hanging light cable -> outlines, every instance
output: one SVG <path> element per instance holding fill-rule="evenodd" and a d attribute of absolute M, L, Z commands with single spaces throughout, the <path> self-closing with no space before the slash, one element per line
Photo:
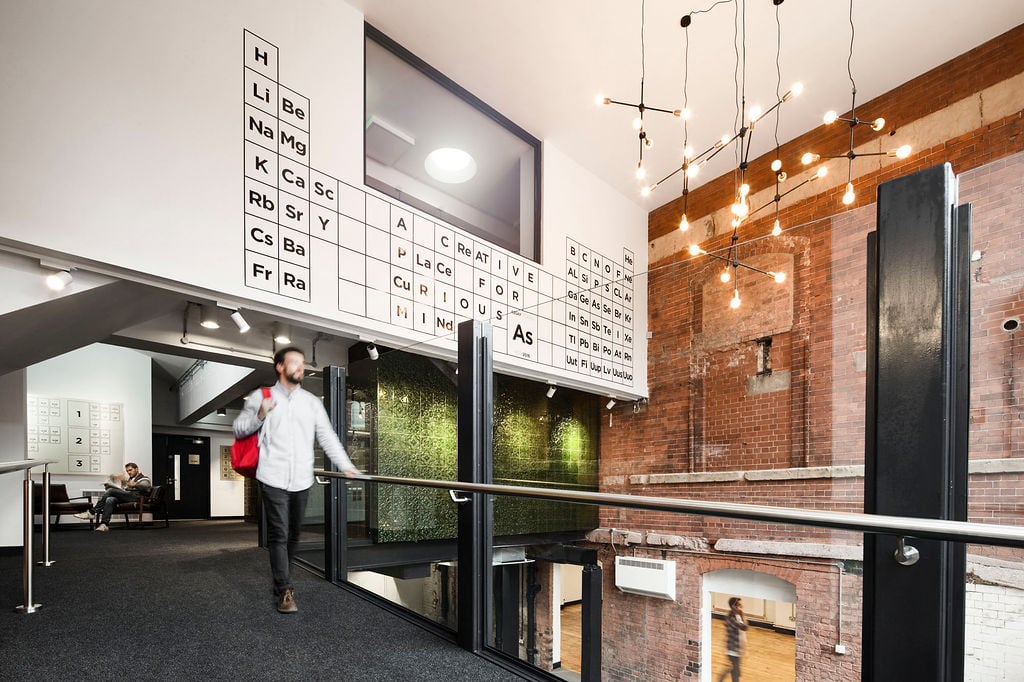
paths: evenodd
<path fill-rule="evenodd" d="M 597 103 L 601 105 L 608 105 L 612 104 L 630 107 L 638 109 L 638 117 L 633 120 L 633 128 L 638 131 L 639 156 L 635 172 L 637 179 L 643 180 L 646 176 L 646 170 L 643 157 L 645 148 L 650 148 L 654 143 L 644 127 L 644 116 L 646 111 L 656 111 L 670 114 L 676 117 L 684 117 L 684 110 L 660 108 L 646 105 L 644 101 L 645 69 L 645 2 L 641 1 L 641 65 L 640 98 L 639 103 L 632 103 L 616 100 L 598 95 Z"/>
<path fill-rule="evenodd" d="M 730 138 L 725 136 L 719 141 L 720 147 L 708 156 L 709 160 L 732 142 L 738 142 L 735 150 L 738 163 L 736 173 L 737 183 L 736 198 L 731 208 L 733 215 L 731 240 L 725 256 L 704 250 L 696 244 L 690 246 L 690 255 L 704 255 L 724 261 L 726 265 L 720 276 L 722 283 L 732 283 L 733 295 L 729 304 L 734 310 L 741 305 L 738 287 L 738 273 L 741 268 L 765 275 L 780 283 L 785 282 L 785 272 L 770 272 L 743 262 L 738 257 L 739 226 L 753 213 L 750 209 L 750 188 L 746 178 L 755 127 L 767 115 L 778 110 L 780 106 L 802 92 L 802 86 L 798 83 L 779 98 L 778 93 L 780 87 L 777 81 L 776 103 L 765 112 L 756 107 L 746 110 L 746 0 L 742 0 L 736 7 L 734 44 L 736 55 L 736 64 L 734 81 L 736 97 L 736 116 L 733 124 L 739 130 Z M 782 0 L 774 1 L 777 12 Z M 776 179 L 778 185 L 778 173 Z"/>
<path fill-rule="evenodd" d="M 854 159 L 860 156 L 884 156 L 902 159 L 908 158 L 912 151 L 910 145 L 903 145 L 897 148 L 878 152 L 855 152 L 855 133 L 859 125 L 869 125 L 873 131 L 879 132 L 884 129 L 886 122 L 882 116 L 869 121 L 858 118 L 856 111 L 856 99 L 857 89 L 852 70 L 852 61 L 855 39 L 855 26 L 853 16 L 853 0 L 850 0 L 849 10 L 850 36 L 850 46 L 847 63 L 848 78 L 851 84 L 851 108 L 849 118 L 840 116 L 834 111 L 827 111 L 823 118 L 824 125 L 830 125 L 838 120 L 849 124 L 849 148 L 846 153 L 834 155 L 822 155 L 810 152 L 804 154 L 801 160 L 804 165 L 809 165 L 823 159 L 835 159 L 844 158 L 848 159 L 848 181 L 842 199 L 843 205 L 852 205 L 856 199 L 853 182 L 852 169 Z"/>

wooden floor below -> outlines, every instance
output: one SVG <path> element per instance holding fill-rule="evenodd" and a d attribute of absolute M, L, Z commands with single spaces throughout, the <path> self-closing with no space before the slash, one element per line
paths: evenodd
<path fill-rule="evenodd" d="M 795 636 L 760 627 L 750 626 L 747 632 L 746 652 L 741 661 L 741 679 L 745 682 L 795 682 Z M 726 628 L 724 620 L 715 618 L 712 622 L 712 680 L 718 680 L 722 673 L 731 669 L 731 665 L 725 653 L 726 643 Z M 726 672 L 725 681 L 731 679 Z"/>
<path fill-rule="evenodd" d="M 741 661 L 742 682 L 795 682 L 795 636 L 764 628 L 752 626 L 747 632 L 747 643 L 746 654 Z M 581 604 L 574 604 L 561 608 L 561 668 L 580 673 L 581 649 Z M 730 669 L 730 664 L 725 654 L 726 629 L 722 619 L 712 619 L 712 680 L 717 680 L 719 676 Z M 726 672 L 725 681 L 731 679 Z"/>

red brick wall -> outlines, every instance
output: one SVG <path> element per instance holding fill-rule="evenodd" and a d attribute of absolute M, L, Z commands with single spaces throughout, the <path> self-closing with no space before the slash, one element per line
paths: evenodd
<path fill-rule="evenodd" d="M 907 124 L 1024 71 L 1024 24 L 866 103 L 857 104 L 859 118 L 871 119 L 882 114 L 889 123 L 887 129 L 876 133 L 864 126 L 857 138 L 859 145 L 884 136 L 892 127 Z M 943 161 L 953 161 L 955 173 L 959 173 L 1024 149 L 1024 140 L 1020 136 L 1020 116 L 987 127 L 988 133 L 978 138 L 973 132 L 964 139 L 953 139 L 942 145 L 941 160 L 935 161 L 931 150 L 919 150 L 903 164 L 898 164 L 882 177 L 855 184 L 859 203 L 872 201 L 876 183 Z M 801 155 L 808 150 L 844 149 L 848 146 L 849 127 L 833 125 L 818 127 L 781 147 L 779 156 L 785 168 L 799 168 Z M 732 203 L 735 188 L 732 174 L 727 174 L 692 191 L 688 199 L 688 214 L 691 218 L 708 214 Z M 683 204 L 680 198 L 650 212 L 650 239 L 670 233 L 677 228 Z M 751 161 L 746 177 L 752 188 L 768 187 L 774 183 L 774 175 L 769 166 L 771 159 L 761 158 Z M 824 216 L 834 211 L 831 201 Z"/>
<path fill-rule="evenodd" d="M 705 576 L 708 572 L 732 568 L 751 568 L 750 564 L 739 566 L 730 557 L 668 552 L 666 558 L 677 561 L 677 601 L 671 601 L 621 592 L 615 587 L 613 571 L 604 570 L 604 579 L 602 679 L 632 682 L 665 682 L 686 679 L 700 679 L 701 657 L 701 610 Z M 755 569 L 793 584 L 800 598 L 796 612 L 796 680 L 847 682 L 860 678 L 862 577 L 841 568 L 833 562 L 807 562 L 800 564 L 783 559 L 764 557 Z M 841 641 L 837 617 L 842 610 L 842 642 L 846 647 L 846 655 L 835 654 L 834 646 Z M 606 548 L 599 554 L 604 567 L 614 566 L 615 554 Z M 661 552 L 638 551 L 635 557 L 663 559 Z"/>
<path fill-rule="evenodd" d="M 791 228 L 780 237 L 749 241 L 768 233 L 774 216 L 753 221 L 740 229 L 741 260 L 766 264 L 792 257 L 792 273 L 784 287 L 741 271 L 741 309 L 727 308 L 731 287 L 717 280 L 722 262 L 679 252 L 650 264 L 648 378 L 651 402 L 639 415 L 625 406 L 616 407 L 612 423 L 602 425 L 602 491 L 850 511 L 863 510 L 863 480 L 857 478 L 644 485 L 629 484 L 630 475 L 862 464 L 864 451 L 866 234 L 874 228 L 876 185 L 911 172 L 949 161 L 960 180 L 960 201 L 973 203 L 973 247 L 982 257 L 972 263 L 972 343 L 970 458 L 981 460 L 1024 457 L 1024 327 L 1012 336 L 1001 329 L 1004 318 L 1024 315 L 1024 120 L 1021 112 L 916 152 L 910 158 L 856 178 L 857 201 L 851 210 L 840 204 L 841 186 L 781 209 L 782 224 Z M 843 680 L 859 678 L 861 584 L 859 576 L 844 574 L 843 626 L 848 656 L 832 654 L 837 626 L 834 613 L 819 607 L 837 600 L 837 572 L 765 558 L 689 554 L 679 563 L 678 604 L 619 593 L 614 587 L 613 557 L 605 547 L 604 663 L 606 679 L 676 680 L 696 675 L 691 665 L 700 661 L 700 616 L 694 599 L 706 571 L 732 567 L 764 571 L 795 583 L 798 592 L 797 673 L 798 680 Z M 857 109 L 867 117 L 876 109 L 891 121 L 909 123 L 1024 70 L 1024 26 L 1017 29 Z M 705 538 L 712 544 L 720 538 L 860 545 L 859 534 L 792 526 L 604 508 L 601 526 Z M 1020 525 L 1024 514 L 1024 473 L 972 474 L 969 492 L 970 520 Z M 789 389 L 748 396 L 747 379 L 755 374 L 755 338 L 772 334 L 772 369 L 791 372 Z M 732 175 L 691 192 L 688 212 L 692 221 L 731 203 Z M 842 147 L 820 127 L 784 148 L 783 160 L 791 164 L 804 149 Z M 651 240 L 676 229 L 680 207 L 674 201 L 650 213 Z M 971 551 L 1020 560 L 1022 552 L 972 546 Z M 708 251 L 727 249 L 731 231 L 701 244 Z M 638 554 L 662 559 L 659 549 L 639 548 Z M 771 179 L 754 177 L 751 186 L 766 186 Z"/>

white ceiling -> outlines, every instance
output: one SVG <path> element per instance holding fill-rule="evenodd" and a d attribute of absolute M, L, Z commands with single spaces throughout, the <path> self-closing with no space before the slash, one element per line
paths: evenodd
<path fill-rule="evenodd" d="M 641 183 L 634 177 L 639 141 L 630 124 L 637 111 L 617 106 L 595 106 L 596 94 L 632 103 L 639 102 L 641 67 L 641 0 L 518 0 L 498 3 L 475 0 L 352 0 L 370 23 L 535 136 L 550 143 L 639 204 L 653 208 L 678 197 L 680 184 L 668 182 L 645 200 L 638 194 Z M 689 143 L 700 152 L 724 134 L 733 132 L 736 113 L 736 25 L 742 23 L 744 0 L 694 1 L 645 0 L 645 105 L 670 109 L 683 107 L 684 41 L 689 43 L 689 74 L 686 82 L 687 104 L 694 114 L 687 128 Z M 1019 0 L 983 0 L 971 4 L 949 0 L 854 0 L 855 41 L 851 66 L 861 104 L 1024 22 L 1024 3 Z M 783 143 L 820 124 L 826 110 L 849 111 L 852 87 L 846 70 L 851 38 L 849 2 L 832 0 L 787 0 L 777 9 L 781 27 L 781 93 L 797 80 L 805 85 L 805 94 L 782 107 L 778 138 Z M 770 107 L 776 100 L 776 9 L 770 0 L 745 0 L 746 101 Z M 644 121 L 655 146 L 645 153 L 649 184 L 679 167 L 684 136 L 680 119 L 649 111 Z M 692 188 L 733 168 L 737 162 L 731 150 L 722 154 L 691 184 Z M 774 147 L 773 123 L 759 128 L 750 153 L 751 160 Z M 706 13 L 695 14 L 688 30 L 679 26 L 682 15 L 710 8 Z M 858 109 L 862 118 L 886 117 L 886 112 Z M 887 128 L 899 127 L 902 121 L 889 119 Z"/>

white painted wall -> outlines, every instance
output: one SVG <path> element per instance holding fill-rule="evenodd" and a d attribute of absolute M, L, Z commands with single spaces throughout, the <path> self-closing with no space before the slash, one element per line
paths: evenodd
<path fill-rule="evenodd" d="M 44 3 L 0 3 L 0 47 L 0 89 L 9 105 L 0 109 L 0 239 L 30 253 L 50 252 L 110 272 L 186 284 L 216 299 L 259 303 L 331 321 L 347 334 L 367 334 L 388 346 L 420 342 L 424 352 L 453 357 L 455 341 L 432 335 L 437 328 L 414 330 L 410 323 L 340 310 L 338 246 L 311 238 L 308 302 L 245 285 L 246 131 L 243 38 L 246 29 L 277 48 L 277 83 L 308 99 L 309 168 L 354 187 L 355 200 L 370 203 L 375 193 L 363 188 L 363 16 L 341 0 L 240 0 L 139 3 L 133 0 L 50 0 Z M 621 260 L 624 247 L 632 252 L 634 275 L 645 272 L 647 260 L 647 220 L 644 211 L 547 143 L 544 147 L 541 272 L 555 278 L 566 277 L 566 240 L 573 239 L 611 260 Z M 504 351 L 496 335 L 495 370 L 631 398 L 646 394 L 646 280 L 634 283 L 631 383 L 613 382 L 603 373 L 583 373 L 545 362 L 540 345 L 530 359 L 513 342 L 512 325 L 506 325 L 509 347 Z M 388 301 L 391 295 L 377 290 L 373 303 Z M 538 314 L 540 327 L 554 318 L 547 312 Z"/>
<path fill-rule="evenodd" d="M 26 416 L 27 405 L 26 390 L 26 372 L 23 370 L 0 375 L 0 461 L 13 461 L 26 459 L 26 441 L 27 437 Z M 23 492 L 24 472 L 13 472 L 0 476 L 0 547 L 22 547 L 24 543 L 23 528 Z"/>
<path fill-rule="evenodd" d="M 229 432 L 220 434 L 203 434 L 210 436 L 211 461 L 210 466 L 210 514 L 212 518 L 223 517 L 240 517 L 244 515 L 244 479 L 225 481 L 220 480 L 220 447 L 225 446 L 230 446 L 235 440 Z"/>
<path fill-rule="evenodd" d="M 150 473 L 152 463 L 152 416 L 151 359 L 146 355 L 134 350 L 101 344 L 93 344 L 32 366 L 27 369 L 27 392 L 31 394 L 123 404 L 124 434 L 124 460 L 137 462 L 144 473 Z M 67 484 L 69 496 L 78 496 L 82 488 L 99 488 L 109 471 L 95 475 L 63 474 L 53 476 L 52 482 Z"/>
<path fill-rule="evenodd" d="M 108 277 L 89 272 L 73 272 L 74 280 L 63 291 L 57 292 L 50 290 L 45 283 L 45 277 L 56 270 L 41 267 L 38 260 L 28 259 L 21 256 L 0 252 L 0 291 L 4 292 L 0 300 L 0 315 L 90 289 L 114 281 Z"/>
<path fill-rule="evenodd" d="M 222 394 L 254 371 L 250 368 L 207 361 L 191 375 L 181 381 L 179 388 L 179 419 L 183 419 Z"/>
<path fill-rule="evenodd" d="M 549 263 L 558 260 L 564 269 L 564 241 L 569 237 L 580 241 L 608 257 L 615 258 L 627 247 L 634 255 L 632 292 L 633 296 L 634 329 L 646 331 L 647 309 L 647 215 L 644 209 L 629 201 L 610 186 L 588 172 L 549 142 L 543 145 L 544 168 L 542 176 L 542 223 L 543 227 L 542 262 Z M 647 342 L 646 333 L 637 333 L 633 339 L 635 391 L 643 395 L 647 394 L 646 368 Z"/>

